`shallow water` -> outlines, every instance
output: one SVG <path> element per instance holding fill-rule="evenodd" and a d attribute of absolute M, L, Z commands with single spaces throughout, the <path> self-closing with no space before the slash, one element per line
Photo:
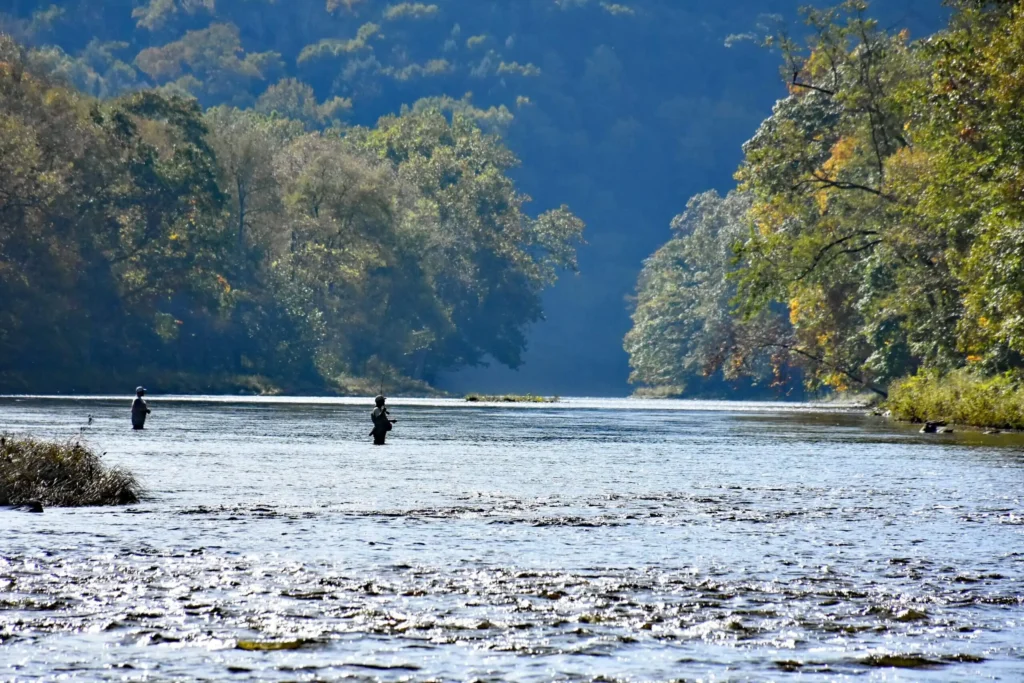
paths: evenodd
<path fill-rule="evenodd" d="M 473 406 L 447 401 L 396 401 L 391 413 L 400 420 L 385 449 L 370 446 L 368 401 L 154 400 L 147 430 L 135 434 L 128 427 L 128 400 L 0 399 L 0 431 L 62 437 L 79 435 L 142 478 L 152 498 L 129 508 L 0 512 L 0 680 L 71 678 L 134 680 L 717 680 L 1023 680 L 1024 665 L 1024 440 L 1017 435 L 917 435 L 913 430 L 853 414 L 779 405 L 579 400 L 548 406 Z M 245 651 L 252 641 L 294 649 Z"/>

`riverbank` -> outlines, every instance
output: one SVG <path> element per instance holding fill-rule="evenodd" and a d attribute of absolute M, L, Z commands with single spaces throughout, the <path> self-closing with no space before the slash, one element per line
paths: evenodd
<path fill-rule="evenodd" d="M 71 507 L 133 504 L 139 501 L 143 493 L 143 487 L 132 473 L 120 467 L 108 467 L 102 463 L 100 454 L 88 446 L 76 441 L 57 442 L 5 435 L 0 437 L 0 505 L 9 506 L 32 505 Z"/>
<path fill-rule="evenodd" d="M 433 387 L 426 382 L 405 377 L 385 377 L 384 381 L 379 377 L 340 376 L 330 380 L 318 381 L 286 381 L 262 375 L 173 373 L 143 368 L 129 374 L 91 374 L 87 372 L 75 377 L 44 378 L 4 375 L 0 376 L 0 394 L 13 395 L 112 395 L 131 394 L 140 383 L 153 393 L 183 395 L 318 396 L 340 397 L 373 396 L 383 390 L 386 395 L 425 398 L 439 398 L 450 397 L 449 393 Z"/>
<path fill-rule="evenodd" d="M 889 396 L 884 405 L 894 419 L 916 423 L 935 421 L 980 428 L 1024 430 L 1024 386 L 1018 377 L 1007 374 L 988 377 L 980 376 L 967 370 L 957 370 L 944 375 L 921 374 L 898 381 L 890 387 Z"/>

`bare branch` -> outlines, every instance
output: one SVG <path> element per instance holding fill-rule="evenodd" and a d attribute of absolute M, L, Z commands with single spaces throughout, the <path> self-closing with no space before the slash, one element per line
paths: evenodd
<path fill-rule="evenodd" d="M 894 196 L 890 195 L 878 189 L 857 183 L 846 181 L 834 180 L 815 172 L 810 175 L 813 181 L 825 186 L 843 190 L 855 190 L 867 192 L 891 202 L 895 203 L 899 200 Z M 792 189 L 798 189 L 799 184 Z"/>
<path fill-rule="evenodd" d="M 791 283 L 800 281 L 812 273 L 817 267 L 822 260 L 832 249 L 858 237 L 866 237 L 878 235 L 878 231 L 868 230 L 858 231 L 837 239 L 821 248 L 817 253 L 809 266 L 798 276 L 790 281 Z M 838 254 L 850 254 L 860 252 L 877 245 L 882 240 L 876 240 L 866 245 L 852 249 L 841 250 Z"/>
<path fill-rule="evenodd" d="M 836 94 L 834 91 L 816 86 L 811 84 L 807 84 L 798 82 L 799 71 L 794 71 L 793 78 L 791 84 L 794 87 L 798 87 L 818 91 L 833 96 Z"/>

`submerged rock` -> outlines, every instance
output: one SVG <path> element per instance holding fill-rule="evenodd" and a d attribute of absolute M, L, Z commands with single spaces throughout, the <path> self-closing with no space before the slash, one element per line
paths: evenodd
<path fill-rule="evenodd" d="M 945 665 L 946 663 L 940 660 L 933 659 L 919 654 L 878 654 L 865 657 L 860 660 L 865 666 L 884 668 L 917 669 L 937 668 Z"/>
<path fill-rule="evenodd" d="M 293 650 L 299 649 L 309 644 L 315 642 L 309 639 L 297 639 L 283 641 L 279 640 L 269 641 L 245 640 L 239 640 L 235 643 L 237 649 L 249 651 L 270 651 Z"/>

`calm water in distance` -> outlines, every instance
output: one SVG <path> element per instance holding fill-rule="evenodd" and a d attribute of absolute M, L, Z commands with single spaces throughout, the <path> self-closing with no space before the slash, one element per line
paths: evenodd
<path fill-rule="evenodd" d="M 466 680 L 501 681 L 1024 680 L 1024 440 L 1017 435 L 918 435 L 913 429 L 854 414 L 798 405 L 577 399 L 546 406 L 468 405 L 458 401 L 394 400 L 391 414 L 400 421 L 385 448 L 370 445 L 372 400 L 154 399 L 146 431 L 131 432 L 128 399 L 6 399 L 0 399 L 0 431 L 66 438 L 83 435 L 112 464 L 130 467 L 149 488 L 149 499 L 127 508 L 49 509 L 41 515 L 0 510 L 0 680 Z M 250 640 L 295 648 L 270 652 L 239 649 Z"/>

